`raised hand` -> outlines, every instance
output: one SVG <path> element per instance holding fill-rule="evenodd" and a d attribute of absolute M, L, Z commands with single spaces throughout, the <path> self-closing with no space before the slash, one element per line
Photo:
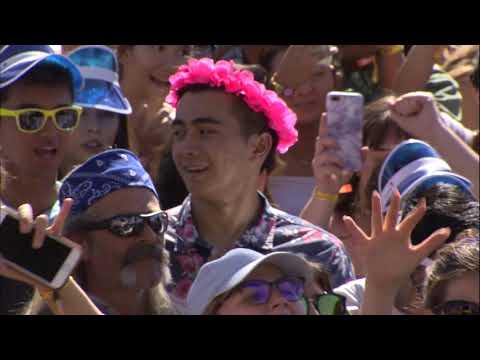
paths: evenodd
<path fill-rule="evenodd" d="M 380 195 L 376 191 L 372 197 L 371 236 L 367 236 L 359 226 L 349 217 L 344 218 L 345 225 L 349 228 L 351 232 L 365 241 L 367 245 L 366 256 L 367 283 L 372 284 L 376 288 L 397 290 L 405 279 L 409 277 L 421 262 L 435 251 L 447 240 L 451 233 L 450 229 L 442 229 L 438 230 L 416 247 L 411 244 L 411 233 L 426 213 L 426 204 L 424 199 L 417 208 L 413 211 L 397 226 L 397 221 L 400 208 L 400 193 L 396 190 L 392 197 L 390 208 L 383 220 Z"/>
<path fill-rule="evenodd" d="M 443 124 L 440 112 L 431 93 L 423 92 L 413 92 L 405 95 L 390 103 L 391 116 L 398 126 L 414 137 L 423 140 L 429 140 Z"/>
<path fill-rule="evenodd" d="M 312 163 L 313 171 L 316 182 L 317 190 L 324 193 L 333 195 L 337 194 L 341 187 L 350 179 L 353 174 L 345 169 L 342 159 L 336 155 L 336 150 L 338 149 L 338 145 L 335 139 L 328 136 L 327 118 L 326 114 L 323 114 L 321 119 L 314 157 Z"/>
<path fill-rule="evenodd" d="M 66 199 L 58 215 L 52 225 L 48 228 L 48 218 L 44 215 L 38 216 L 34 222 L 32 209 L 29 204 L 21 205 L 18 209 L 20 228 L 20 233 L 28 233 L 35 229 L 32 245 L 33 249 L 38 249 L 42 247 L 46 234 L 56 236 L 61 236 L 66 218 L 67 218 L 73 204 L 73 199 Z M 39 288 L 43 289 L 44 285 L 40 284 L 35 280 L 13 268 L 3 261 L 0 253 L 0 276 L 23 282 Z"/>

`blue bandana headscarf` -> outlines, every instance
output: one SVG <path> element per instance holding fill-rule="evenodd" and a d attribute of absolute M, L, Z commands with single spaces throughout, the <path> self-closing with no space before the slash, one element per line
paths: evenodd
<path fill-rule="evenodd" d="M 125 188 L 137 187 L 150 189 L 158 199 L 157 192 L 151 178 L 135 155 L 129 151 L 117 149 L 104 152 L 93 157 L 88 160 L 82 165 L 71 172 L 64 180 L 60 190 L 59 198 L 61 205 L 66 198 L 72 198 L 74 202 L 70 215 L 77 215 L 84 212 L 95 203 L 113 192 Z"/>

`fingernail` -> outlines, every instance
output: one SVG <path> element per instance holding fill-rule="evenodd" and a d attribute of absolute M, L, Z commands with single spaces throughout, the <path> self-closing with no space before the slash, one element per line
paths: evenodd
<path fill-rule="evenodd" d="M 442 228 L 441 230 L 443 234 L 448 235 L 446 234 L 450 235 L 451 233 L 451 229 L 447 227 L 448 228 Z"/>

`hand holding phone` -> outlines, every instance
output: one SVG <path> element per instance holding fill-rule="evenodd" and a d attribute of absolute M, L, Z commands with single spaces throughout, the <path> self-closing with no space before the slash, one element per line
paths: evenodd
<path fill-rule="evenodd" d="M 346 170 L 353 172 L 359 172 L 362 167 L 362 159 L 361 155 L 364 105 L 364 99 L 362 95 L 358 93 L 344 92 L 332 92 L 327 95 L 328 129 L 329 136 L 335 139 L 339 147 L 337 151 L 338 156 L 342 159 Z"/>
<path fill-rule="evenodd" d="M 312 163 L 313 165 L 313 170 L 316 181 L 316 186 L 318 191 L 328 194 L 337 194 L 343 185 L 345 185 L 352 175 L 350 171 L 345 170 L 343 161 L 337 154 L 339 146 L 336 140 L 329 136 L 327 115 L 323 114 L 320 123 L 318 136 L 316 142 L 316 146 L 315 155 Z"/>
<path fill-rule="evenodd" d="M 58 289 L 63 285 L 81 257 L 81 247 L 67 239 L 55 236 L 60 235 L 65 220 L 70 210 L 72 201 L 66 201 L 53 225 L 47 229 L 48 223 L 42 215 L 35 220 L 35 232 L 32 231 L 34 224 L 30 205 L 20 207 L 18 212 L 3 205 L 0 209 L 0 253 L 2 257 L 0 261 L 0 275 L 28 283 L 35 286 Z"/>

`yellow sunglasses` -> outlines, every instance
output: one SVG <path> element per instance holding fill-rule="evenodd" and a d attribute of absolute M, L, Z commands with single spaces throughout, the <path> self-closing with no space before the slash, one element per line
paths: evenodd
<path fill-rule="evenodd" d="M 76 106 L 71 106 L 69 107 L 64 107 L 51 110 L 37 109 L 26 109 L 12 110 L 0 108 L 0 116 L 9 117 L 14 117 L 16 120 L 17 128 L 20 132 L 32 134 L 41 131 L 44 127 L 48 118 L 52 118 L 55 126 L 59 131 L 70 132 L 76 129 L 79 125 L 83 108 Z"/>

